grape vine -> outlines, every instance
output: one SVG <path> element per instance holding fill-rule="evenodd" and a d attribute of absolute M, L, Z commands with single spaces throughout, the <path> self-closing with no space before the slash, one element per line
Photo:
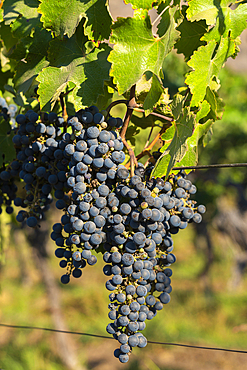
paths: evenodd
<path fill-rule="evenodd" d="M 196 0 L 182 1 L 124 0 L 133 7 L 133 17 L 113 19 L 108 1 L 96 0 L 89 1 L 75 0 L 69 6 L 66 0 L 36 0 L 30 5 L 20 0 L 5 0 L 0 11 L 1 56 L 0 113 L 0 213 L 4 207 L 9 215 L 20 208 L 16 216 L 17 221 L 33 228 L 42 227 L 42 220 L 54 199 L 56 208 L 64 214 L 52 227 L 51 238 L 56 244 L 55 254 L 63 271 L 61 278 L 63 284 L 69 283 L 71 277 L 80 278 L 84 267 L 96 265 L 96 254 L 102 253 L 105 264 L 103 272 L 108 278 L 105 286 L 109 292 L 109 324 L 106 329 L 120 344 L 114 355 L 123 363 L 127 362 L 134 346 L 145 347 L 148 342 L 142 332 L 147 324 L 170 300 L 172 271 L 170 267 L 175 261 L 172 235 L 186 228 L 190 222 L 200 223 L 206 208 L 190 198 L 198 190 L 186 177 L 190 170 L 175 170 L 182 167 L 195 166 L 198 161 L 198 146 L 207 144 L 211 138 L 213 124 L 222 117 L 224 104 L 219 95 L 219 72 L 229 57 L 235 58 L 239 50 L 241 32 L 246 28 L 247 10 L 246 1 L 228 1 Z M 182 84 L 174 94 L 165 85 L 165 78 L 169 73 L 168 60 L 176 54 L 183 54 L 185 69 Z M 126 112 L 124 119 L 111 115 L 112 108 L 120 104 L 125 104 Z M 148 138 L 138 154 L 136 148 L 143 139 L 143 129 L 149 129 Z M 151 23 L 149 12 L 153 8 L 156 12 L 156 19 Z"/>

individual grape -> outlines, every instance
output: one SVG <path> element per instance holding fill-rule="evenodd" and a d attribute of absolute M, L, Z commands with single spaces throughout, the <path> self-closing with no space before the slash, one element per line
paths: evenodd
<path fill-rule="evenodd" d="M 102 238 L 100 234 L 95 233 L 93 234 L 92 234 L 89 240 L 90 240 L 90 243 L 94 244 L 92 245 L 97 245 L 101 244 L 102 240 Z"/>
<path fill-rule="evenodd" d="M 66 268 L 67 266 L 67 261 L 65 260 L 61 260 L 59 264 L 61 268 Z"/>
<path fill-rule="evenodd" d="M 200 205 L 197 207 L 197 211 L 202 214 L 204 214 L 206 211 L 206 207 L 204 205 Z"/>
<path fill-rule="evenodd" d="M 116 285 L 120 285 L 121 284 L 123 280 L 122 276 L 118 275 L 114 275 L 112 279 L 112 282 Z"/>
<path fill-rule="evenodd" d="M 182 188 L 177 188 L 175 191 L 175 195 L 179 198 L 184 198 L 186 197 L 186 193 L 184 189 Z"/>
<path fill-rule="evenodd" d="M 159 297 L 159 298 L 161 302 L 161 303 L 166 304 L 170 302 L 170 295 L 167 293 L 166 292 L 162 293 Z"/>
<path fill-rule="evenodd" d="M 129 176 L 129 171 L 125 168 L 121 168 L 117 170 L 117 176 L 122 180 L 126 180 Z"/>
<path fill-rule="evenodd" d="M 128 344 L 132 347 L 136 347 L 139 343 L 138 337 L 134 335 L 130 335 L 128 340 Z"/>
<path fill-rule="evenodd" d="M 33 228 L 34 227 L 37 225 L 38 221 L 34 216 L 29 217 L 26 221 L 26 222 L 28 226 Z"/>
<path fill-rule="evenodd" d="M 200 223 L 202 221 L 202 217 L 200 213 L 195 213 L 192 218 L 192 220 L 196 223 Z"/>
<path fill-rule="evenodd" d="M 70 279 L 69 275 L 65 274 L 66 275 L 62 275 L 61 279 L 61 283 L 64 284 L 68 284 L 70 280 Z"/>
<path fill-rule="evenodd" d="M 182 212 L 183 216 L 187 219 L 189 219 L 193 217 L 194 213 L 192 209 L 190 208 L 184 208 Z"/>
<path fill-rule="evenodd" d="M 82 272 L 79 268 L 75 268 L 72 272 L 73 277 L 77 278 L 81 277 L 82 273 Z"/>
<path fill-rule="evenodd" d="M 138 233 L 135 233 L 133 237 L 133 241 L 138 245 L 142 245 L 146 240 L 146 238 L 145 234 L 141 232 L 136 232 Z"/>
<path fill-rule="evenodd" d="M 170 224 L 175 227 L 178 227 L 180 225 L 181 221 L 179 217 L 180 216 L 174 215 L 169 219 Z"/>

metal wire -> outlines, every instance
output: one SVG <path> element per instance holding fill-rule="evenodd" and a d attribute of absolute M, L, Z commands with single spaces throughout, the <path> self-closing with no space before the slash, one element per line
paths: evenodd
<path fill-rule="evenodd" d="M 61 330 L 31 326 L 12 325 L 0 323 L 0 326 L 5 327 L 16 329 L 31 329 L 54 332 L 69 334 L 84 336 L 88 336 L 93 337 L 105 339 L 115 339 L 112 337 L 95 334 L 81 332 L 77 332 Z M 216 347 L 210 347 L 193 345 L 176 343 L 165 342 L 149 341 L 150 340 L 146 341 L 150 344 L 174 346 L 177 346 L 190 348 L 208 350 L 223 351 L 227 352 L 238 353 L 247 354 L 247 351 L 222 348 Z"/>
<path fill-rule="evenodd" d="M 231 164 L 217 164 L 205 165 L 191 166 L 173 167 L 173 170 L 197 169 L 206 169 L 223 168 L 241 167 L 247 167 L 247 163 L 235 163 Z"/>

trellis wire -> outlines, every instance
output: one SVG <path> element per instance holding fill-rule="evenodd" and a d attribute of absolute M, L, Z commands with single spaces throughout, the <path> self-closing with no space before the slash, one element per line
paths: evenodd
<path fill-rule="evenodd" d="M 219 164 L 203 165 L 193 166 L 189 166 L 173 167 L 172 170 L 177 170 L 194 169 L 208 169 L 221 168 L 225 168 L 242 167 L 247 167 L 247 163 L 233 163 L 231 164 Z"/>
<path fill-rule="evenodd" d="M 81 332 L 77 332 L 61 330 L 31 326 L 10 325 L 6 324 L 0 323 L 0 326 L 5 327 L 16 329 L 27 329 L 47 331 L 60 333 L 77 335 L 94 337 L 104 339 L 115 339 L 112 337 L 95 334 Z M 247 351 L 241 350 L 225 349 L 227 348 L 211 347 L 201 346 L 185 344 L 173 343 L 167 342 L 147 341 L 150 344 L 166 345 L 171 346 L 178 346 L 182 347 L 198 349 L 211 350 L 222 351 L 227 352 L 238 353 L 247 354 Z"/>

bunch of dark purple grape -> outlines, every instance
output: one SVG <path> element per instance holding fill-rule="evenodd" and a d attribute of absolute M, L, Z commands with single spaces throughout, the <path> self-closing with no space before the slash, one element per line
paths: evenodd
<path fill-rule="evenodd" d="M 104 273 L 108 276 L 113 276 L 106 282 L 106 288 L 112 292 L 109 297 L 111 302 L 109 306 L 109 318 L 114 321 L 107 326 L 107 332 L 113 335 L 120 342 L 120 348 L 115 351 L 115 356 L 119 358 L 120 362 L 127 362 L 132 349 L 134 346 L 144 347 L 148 342 L 141 332 L 145 327 L 145 320 L 151 320 L 170 300 L 172 270 L 168 267 L 176 261 L 173 251 L 173 244 L 172 235 L 187 227 L 188 223 L 193 222 L 199 223 L 202 219 L 201 214 L 205 212 L 205 207 L 201 205 L 197 207 L 195 202 L 190 200 L 190 195 L 196 193 L 196 188 L 190 181 L 185 179 L 183 172 L 175 176 L 171 176 L 166 182 L 161 179 L 153 179 L 145 181 L 139 176 L 134 176 L 118 183 L 114 191 L 107 196 L 108 203 L 112 200 L 117 204 L 117 210 L 109 215 L 106 221 L 105 231 L 107 235 L 107 241 L 104 245 L 105 252 L 103 257 L 105 262 Z M 141 167 L 136 169 L 136 173 L 146 175 Z"/>
<path fill-rule="evenodd" d="M 125 160 L 124 146 L 119 133 L 122 123 L 122 119 L 111 117 L 105 121 L 105 116 L 94 105 L 78 112 L 66 122 L 54 113 L 39 115 L 33 111 L 29 111 L 24 115 L 19 115 L 15 118 L 18 125 L 13 141 L 16 149 L 17 158 L 0 175 L 5 194 L 3 198 L 7 205 L 14 198 L 14 204 L 23 208 L 17 215 L 17 220 L 31 227 L 36 227 L 55 196 L 56 200 L 56 207 L 64 212 L 60 222 L 54 224 L 51 237 L 56 243 L 55 255 L 60 259 L 60 265 L 65 271 L 61 278 L 62 284 L 67 284 L 72 276 L 76 278 L 82 277 L 82 269 L 87 265 L 94 265 L 97 261 L 96 253 L 101 252 L 105 261 L 104 274 L 109 277 L 105 287 L 110 291 L 109 318 L 112 322 L 105 329 L 118 341 L 120 346 L 114 354 L 123 363 L 127 362 L 133 347 L 145 347 L 148 341 L 141 332 L 145 329 L 146 320 L 151 320 L 170 300 L 172 271 L 170 267 L 176 260 L 173 250 L 172 236 L 192 222 L 199 223 L 206 208 L 202 205 L 197 206 L 190 196 L 196 193 L 196 188 L 186 177 L 183 171 L 171 176 L 166 180 L 150 178 L 151 165 L 146 168 L 140 163 L 135 170 L 135 175 L 131 177 L 128 169 L 122 164 Z M 16 188 L 9 186 L 15 177 L 24 181 L 25 196 L 16 197 Z"/>
<path fill-rule="evenodd" d="M 14 171 L 16 176 L 23 180 L 25 187 L 24 196 L 15 198 L 14 202 L 15 206 L 23 208 L 17 215 L 17 221 L 21 222 L 26 221 L 27 226 L 35 227 L 43 217 L 43 212 L 49 209 L 49 205 L 52 201 L 52 190 L 55 189 L 55 197 L 58 190 L 66 188 L 66 178 L 65 174 L 69 163 L 68 159 L 58 157 L 57 152 L 61 151 L 62 140 L 60 138 L 62 134 L 61 126 L 63 125 L 63 119 L 54 113 L 44 114 L 40 117 L 35 111 L 28 111 L 25 115 L 21 114 L 16 116 L 16 121 L 18 125 L 13 141 L 16 149 L 16 160 L 11 163 L 8 170 L 9 172 Z"/>

